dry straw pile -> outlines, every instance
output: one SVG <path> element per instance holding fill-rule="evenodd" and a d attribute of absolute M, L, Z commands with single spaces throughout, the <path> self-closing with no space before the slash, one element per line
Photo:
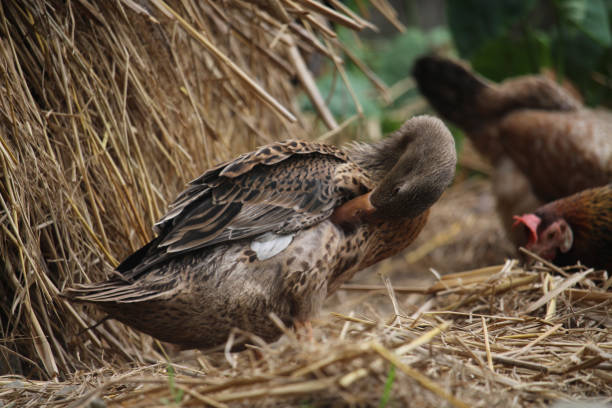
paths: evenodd
<path fill-rule="evenodd" d="M 612 395 L 611 281 L 604 272 L 578 267 L 563 271 L 549 264 L 524 270 L 516 262 L 445 277 L 423 288 L 386 285 L 348 286 L 326 304 L 330 309 L 316 325 L 315 343 L 299 341 L 291 329 L 274 345 L 254 341 L 251 349 L 238 354 L 192 352 L 168 356 L 161 344 L 110 320 L 93 330 L 84 330 L 102 316 L 94 310 L 71 305 L 58 296 L 66 285 L 105 278 L 122 258 L 149 240 L 152 225 L 184 183 L 214 163 L 277 138 L 307 137 L 294 100 L 299 83 L 309 96 L 322 122 L 333 133 L 341 129 L 329 112 L 304 61 L 314 51 L 332 60 L 340 79 L 345 78 L 340 57 L 343 49 L 329 23 L 359 30 L 371 25 L 335 0 L 320 2 L 311 0 L 207 1 L 118 0 L 105 2 L 77 1 L 10 0 L 0 3 L 0 157 L 2 168 L 0 204 L 2 269 L 0 283 L 0 403 L 34 407 L 120 406 L 124 407 L 261 405 L 468 406 L 542 406 L 552 400 Z M 436 236 L 406 256 L 421 260 L 445 238 Z M 399 26 L 385 0 L 370 2 Z M 381 88 L 373 73 L 362 69 Z"/>
<path fill-rule="evenodd" d="M 79 337 L 74 335 L 94 322 L 93 315 L 57 297 L 64 287 L 76 281 L 101 280 L 121 259 L 151 239 L 151 226 L 185 183 L 218 161 L 278 138 L 305 137 L 293 104 L 299 88 L 291 83 L 296 79 L 307 89 L 325 124 L 332 130 L 339 128 L 319 95 L 303 57 L 316 52 L 334 60 L 342 74 L 339 43 L 329 21 L 358 30 L 369 24 L 333 0 L 340 12 L 312 0 L 243 2 L 238 0 L 216 1 L 76 1 L 12 0 L 0 3 L 0 158 L 2 162 L 0 250 L 4 268 L 0 277 L 0 337 L 0 371 L 40 378 L 63 377 L 74 370 L 102 365 L 100 350 L 108 348 L 105 357 L 117 362 L 140 361 L 147 356 L 139 351 L 147 341 L 113 322 Z"/>

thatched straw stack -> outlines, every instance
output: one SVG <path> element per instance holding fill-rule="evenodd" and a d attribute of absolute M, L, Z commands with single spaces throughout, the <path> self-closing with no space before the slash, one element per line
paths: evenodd
<path fill-rule="evenodd" d="M 303 58 L 314 51 L 334 60 L 341 72 L 341 60 L 334 54 L 340 49 L 329 21 L 357 30 L 369 25 L 335 0 L 335 10 L 311 0 L 211 1 L 160 1 L 118 0 L 114 2 L 11 0 L 0 4 L 0 158 L 2 162 L 0 250 L 4 266 L 0 278 L 0 372 L 22 374 L 30 378 L 53 378 L 82 368 L 147 359 L 152 349 L 149 339 L 112 322 L 77 336 L 101 315 L 75 308 L 57 295 L 67 284 L 104 278 L 121 259 L 151 238 L 151 226 L 183 184 L 216 162 L 274 139 L 304 137 L 303 126 L 297 122 L 293 99 L 299 89 L 290 82 L 296 78 L 306 89 L 328 129 L 338 127 L 317 91 Z"/>

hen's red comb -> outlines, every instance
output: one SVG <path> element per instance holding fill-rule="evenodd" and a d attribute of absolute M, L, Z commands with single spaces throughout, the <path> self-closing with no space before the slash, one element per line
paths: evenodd
<path fill-rule="evenodd" d="M 529 231 L 529 237 L 527 245 L 531 245 L 537 242 L 537 229 L 541 221 L 540 217 L 534 214 L 525 214 L 521 216 L 514 216 L 513 219 L 514 219 L 513 228 L 521 224 L 525 225 Z"/>

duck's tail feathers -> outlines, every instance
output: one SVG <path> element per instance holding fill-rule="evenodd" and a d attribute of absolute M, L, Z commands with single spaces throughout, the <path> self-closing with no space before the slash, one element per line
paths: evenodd
<path fill-rule="evenodd" d="M 483 114 L 478 98 L 482 90 L 491 87 L 484 78 L 478 77 L 469 69 L 457 61 L 437 56 L 425 56 L 418 59 L 414 64 L 412 72 L 420 91 L 427 99 L 433 108 L 445 118 L 464 128 L 469 128 L 478 124 Z"/>
<path fill-rule="evenodd" d="M 104 282 L 91 284 L 81 284 L 63 291 L 60 295 L 74 302 L 93 303 L 103 304 L 106 303 L 129 303 L 142 302 L 156 299 L 166 296 L 166 292 L 158 290 L 154 287 L 147 289 L 126 282 L 122 280 L 117 279 Z"/>

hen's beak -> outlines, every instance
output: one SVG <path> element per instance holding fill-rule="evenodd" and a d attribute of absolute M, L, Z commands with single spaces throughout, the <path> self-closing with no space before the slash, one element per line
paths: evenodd
<path fill-rule="evenodd" d="M 376 209 L 371 203 L 370 198 L 372 191 L 355 198 L 336 208 L 329 219 L 336 224 L 343 226 L 359 224 L 365 220 L 365 218 L 375 213 Z"/>

